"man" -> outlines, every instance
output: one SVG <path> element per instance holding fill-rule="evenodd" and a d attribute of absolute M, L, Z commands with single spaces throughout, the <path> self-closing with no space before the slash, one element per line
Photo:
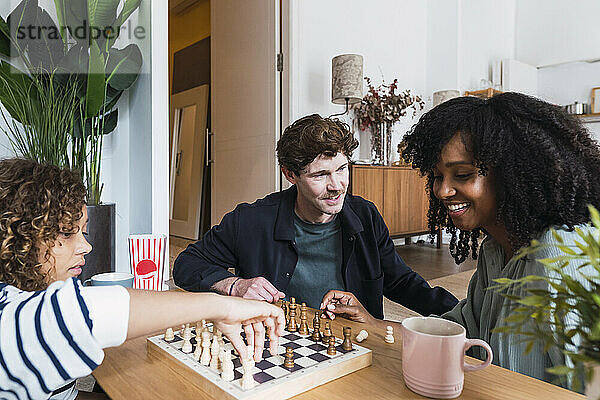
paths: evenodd
<path fill-rule="evenodd" d="M 286 129 L 277 145 L 277 156 L 283 174 L 293 186 L 281 192 L 271 194 L 251 204 L 241 204 L 228 214 L 199 241 L 191 245 L 176 258 L 173 274 L 176 285 L 191 291 L 214 291 L 218 293 L 274 302 L 287 295 L 314 308 L 323 307 L 322 300 L 325 294 L 331 290 L 351 292 L 374 318 L 383 318 L 382 295 L 422 314 L 441 314 L 451 309 L 458 300 L 443 288 L 431 288 L 423 278 L 409 268 L 396 253 L 387 228 L 380 214 L 372 203 L 358 197 L 347 194 L 349 179 L 349 157 L 358 144 L 346 124 L 338 120 L 325 119 L 316 114 L 299 119 Z M 226 270 L 231 267 L 235 268 L 237 276 Z"/>

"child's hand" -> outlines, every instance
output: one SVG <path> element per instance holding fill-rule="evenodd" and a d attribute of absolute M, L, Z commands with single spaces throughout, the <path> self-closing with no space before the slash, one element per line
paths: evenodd
<path fill-rule="evenodd" d="M 226 336 L 227 336 L 242 359 L 247 359 L 247 347 L 254 347 L 254 358 L 258 363 L 262 358 L 265 336 L 265 326 L 267 330 L 270 340 L 270 351 L 272 355 L 277 355 L 278 342 L 279 336 L 282 335 L 285 327 L 285 317 L 282 309 L 278 307 L 263 301 L 247 300 L 236 297 L 228 297 L 222 296 L 221 299 L 223 303 L 222 312 L 223 310 L 222 318 L 216 318 L 212 321 L 218 329 Z M 240 335 L 243 328 L 246 336 L 247 346 Z"/>

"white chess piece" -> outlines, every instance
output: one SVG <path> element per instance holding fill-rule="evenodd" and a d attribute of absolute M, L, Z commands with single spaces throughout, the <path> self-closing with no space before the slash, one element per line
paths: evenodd
<path fill-rule="evenodd" d="M 395 342 L 395 340 L 393 334 L 393 327 L 391 326 L 387 326 L 386 329 L 385 342 L 391 344 Z"/>
<path fill-rule="evenodd" d="M 173 341 L 174 339 L 174 332 L 172 328 L 170 327 L 166 330 L 164 338 L 165 341 Z"/>
<path fill-rule="evenodd" d="M 201 364 L 207 366 L 210 364 L 211 359 L 210 346 L 211 346 L 210 339 L 210 334 L 207 330 L 202 333 L 202 345 L 201 343 L 202 351 L 200 362 Z"/>
<path fill-rule="evenodd" d="M 255 364 L 253 356 L 254 356 L 254 351 L 253 347 L 248 347 L 248 354 L 246 360 L 244 360 L 242 365 L 243 367 L 243 374 L 241 382 L 241 386 L 243 390 L 248 390 L 253 388 L 256 384 L 253 377 L 253 371 Z"/>
<path fill-rule="evenodd" d="M 231 351 L 226 351 L 228 350 L 223 349 L 220 354 L 221 361 L 222 365 L 222 369 L 221 378 L 226 381 L 232 381 L 234 377 L 234 367 L 233 363 L 231 359 Z"/>
<path fill-rule="evenodd" d="M 184 337 L 184 340 L 181 351 L 187 354 L 192 352 L 192 345 L 189 337 Z"/>
<path fill-rule="evenodd" d="M 361 330 L 356 337 L 356 341 L 360 343 L 368 337 L 368 332 L 365 330 Z"/>
<path fill-rule="evenodd" d="M 196 346 L 193 355 L 194 360 L 199 362 L 202 354 L 202 348 L 201 343 L 199 340 L 199 336 L 197 336 L 196 342 Z"/>
<path fill-rule="evenodd" d="M 218 370 L 220 366 L 219 365 L 219 354 L 220 346 L 216 335 L 214 335 L 210 350 L 211 352 L 210 368 Z"/>

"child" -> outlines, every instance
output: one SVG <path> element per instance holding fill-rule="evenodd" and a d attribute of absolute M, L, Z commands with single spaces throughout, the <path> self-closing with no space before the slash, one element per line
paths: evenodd
<path fill-rule="evenodd" d="M 85 239 L 87 220 L 85 189 L 77 172 L 20 159 L 0 160 L 0 398 L 39 399 L 48 398 L 58 389 L 70 384 L 52 398 L 72 399 L 78 394 L 71 383 L 78 377 L 86 376 L 103 361 L 102 348 L 119 345 L 127 339 L 151 333 L 166 327 L 203 319 L 212 321 L 230 340 L 240 355 L 245 356 L 248 351 L 240 335 L 242 328 L 258 362 L 262 354 L 266 326 L 269 330 L 271 352 L 275 355 L 279 335 L 283 332 L 284 318 L 282 309 L 268 303 L 207 293 L 155 292 L 127 289 L 119 286 L 83 287 L 76 278 L 84 267 L 84 256 L 92 249 Z"/>

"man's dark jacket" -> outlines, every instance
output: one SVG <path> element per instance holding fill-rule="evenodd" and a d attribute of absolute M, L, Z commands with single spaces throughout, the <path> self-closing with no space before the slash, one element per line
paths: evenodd
<path fill-rule="evenodd" d="M 241 278 L 264 277 L 280 290 L 285 293 L 295 268 L 298 256 L 295 248 L 294 209 L 297 193 L 296 186 L 287 190 L 269 195 L 251 204 L 243 203 L 224 216 L 220 224 L 214 227 L 199 241 L 191 245 L 176 258 L 173 274 L 175 284 L 189 291 L 208 291 L 215 282 L 233 276 L 227 269 L 233 267 Z M 346 291 L 351 291 L 375 318 L 383 318 L 383 295 L 423 315 L 440 315 L 449 310 L 459 301 L 442 287 L 431 288 L 423 278 L 406 265 L 396 252 L 385 223 L 374 204 L 360 197 L 346 194 L 342 210 L 339 214 L 341 224 L 343 249 L 342 275 Z"/>

